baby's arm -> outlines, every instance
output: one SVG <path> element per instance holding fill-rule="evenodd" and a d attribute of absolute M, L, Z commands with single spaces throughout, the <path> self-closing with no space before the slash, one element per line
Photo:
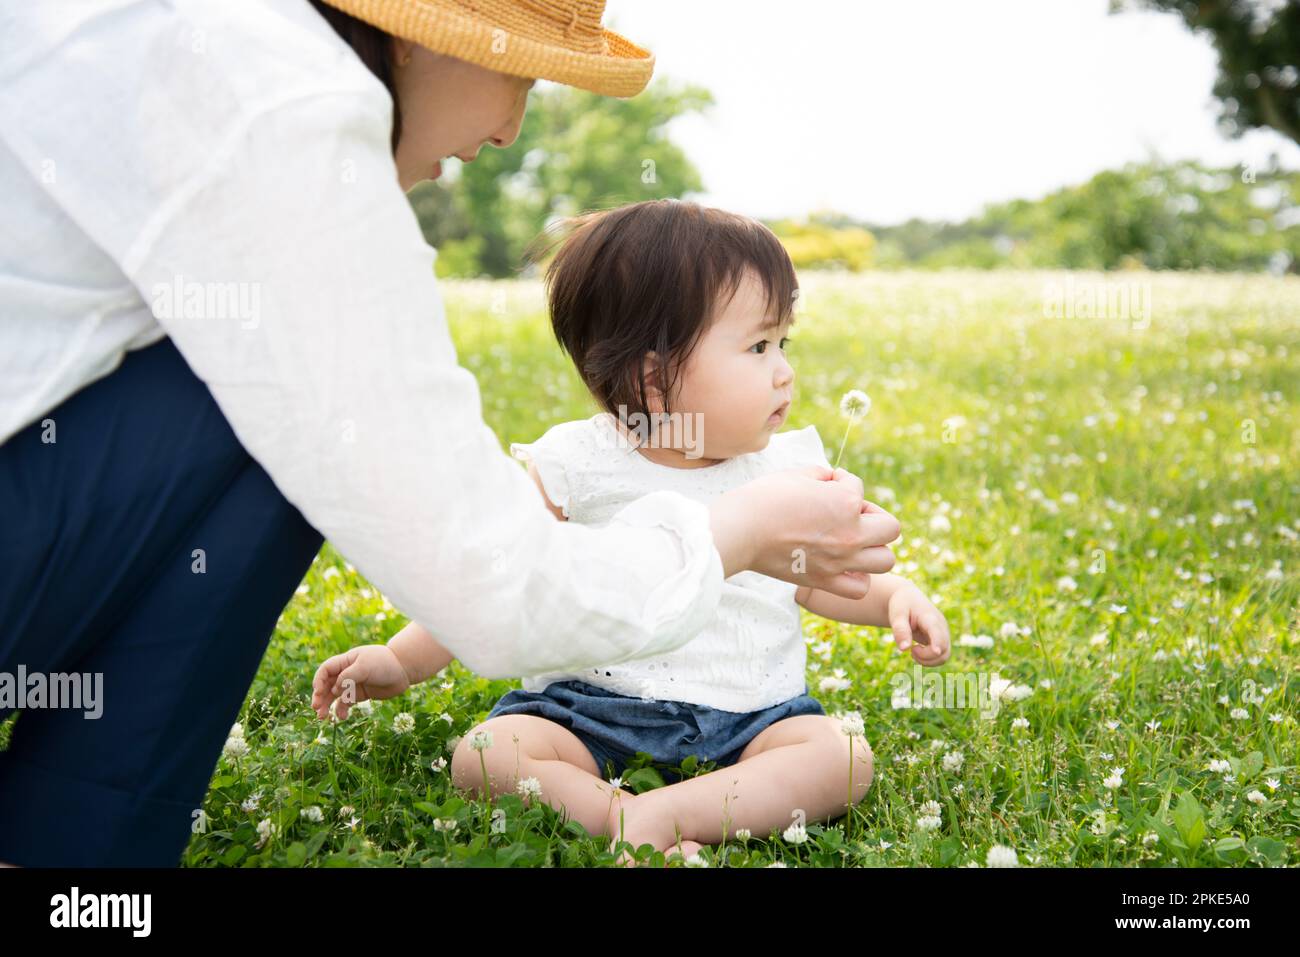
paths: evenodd
<path fill-rule="evenodd" d="M 795 597 L 797 603 L 817 615 L 844 623 L 892 628 L 899 648 L 904 651 L 910 649 L 915 660 L 925 665 L 938 665 L 947 660 L 949 652 L 949 633 L 946 619 L 917 586 L 900 576 L 888 573 L 870 576 L 868 595 L 860 599 L 844 598 L 825 591 L 804 587 L 797 589 Z"/>
<path fill-rule="evenodd" d="M 411 621 L 385 645 L 376 644 L 360 646 L 330 658 L 319 667 L 313 682 L 312 707 L 322 719 L 326 718 L 335 699 L 343 698 L 337 710 L 339 719 L 346 718 L 350 705 L 368 699 L 393 697 L 439 673 L 454 660 L 454 655 L 418 623 Z M 537 486 L 548 509 L 560 520 L 567 520 L 561 508 L 551 502 L 545 491 L 535 465 L 529 462 L 528 472 Z"/>

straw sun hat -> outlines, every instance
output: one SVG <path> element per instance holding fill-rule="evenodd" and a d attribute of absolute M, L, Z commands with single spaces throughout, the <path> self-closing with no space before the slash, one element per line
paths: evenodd
<path fill-rule="evenodd" d="M 601 25 L 606 0 L 323 0 L 327 4 L 387 32 L 426 48 L 500 72 L 527 78 L 540 78 L 614 97 L 631 97 L 643 90 L 653 73 L 654 55 Z"/>

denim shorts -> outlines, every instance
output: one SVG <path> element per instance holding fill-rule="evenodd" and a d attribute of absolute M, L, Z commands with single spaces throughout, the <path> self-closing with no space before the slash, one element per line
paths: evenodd
<path fill-rule="evenodd" d="M 721 768 L 737 763 L 746 745 L 769 725 L 795 715 L 826 715 L 821 704 L 806 692 L 768 708 L 752 712 L 737 713 L 679 701 L 649 700 L 620 694 L 577 680 L 551 682 L 541 693 L 515 689 L 504 695 L 489 712 L 488 718 L 506 714 L 533 714 L 549 719 L 567 728 L 586 745 L 605 779 L 623 774 L 629 760 L 638 752 L 648 753 L 668 784 L 682 779 L 672 770 L 692 754 Z"/>

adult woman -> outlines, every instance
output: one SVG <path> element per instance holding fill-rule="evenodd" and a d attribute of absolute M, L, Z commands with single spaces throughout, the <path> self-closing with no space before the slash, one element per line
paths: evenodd
<path fill-rule="evenodd" d="M 515 141 L 531 79 L 542 77 L 614 95 L 633 95 L 649 78 L 650 56 L 600 27 L 601 2 L 475 2 L 451 0 L 328 0 L 338 12 L 301 0 L 239 4 L 86 2 L 52 16 L 29 4 L 0 16 L 0 197 L 9 213 L 0 242 L 0 612 L 0 671 L 103 675 L 103 713 L 93 721 L 70 709 L 26 709 L 0 762 L 0 859 L 21 864 L 174 864 L 197 816 L 214 762 L 281 611 L 326 535 L 371 581 L 478 673 L 501 677 L 658 652 L 683 645 L 715 609 L 723 577 L 747 568 L 854 597 L 865 592 L 859 573 L 888 571 L 897 522 L 865 505 L 857 478 L 792 472 L 758 481 L 708 507 L 666 492 L 639 499 L 604 530 L 554 522 L 526 477 L 482 422 L 477 384 L 456 362 L 425 243 L 401 189 L 439 172 L 439 160 Z M 807 574 L 791 569 L 794 549 L 804 549 Z"/>

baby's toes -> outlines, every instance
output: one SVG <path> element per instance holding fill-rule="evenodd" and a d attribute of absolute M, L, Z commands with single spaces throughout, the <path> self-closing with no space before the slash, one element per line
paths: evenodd
<path fill-rule="evenodd" d="M 670 848 L 665 854 L 670 862 L 674 857 L 680 857 L 683 863 L 699 852 L 703 849 L 703 845 L 697 842 L 683 839 L 681 843 L 680 853 L 676 845 Z"/>

